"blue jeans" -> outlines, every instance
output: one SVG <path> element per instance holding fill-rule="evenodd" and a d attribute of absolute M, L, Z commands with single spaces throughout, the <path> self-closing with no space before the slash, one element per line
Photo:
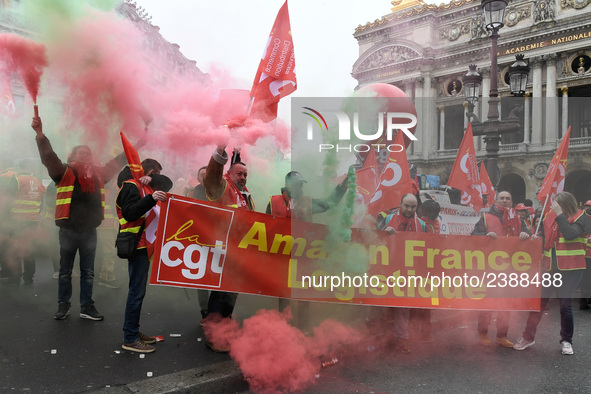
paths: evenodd
<path fill-rule="evenodd" d="M 132 343 L 139 339 L 139 322 L 143 300 L 145 296 L 150 266 L 150 262 L 146 249 L 139 249 L 133 256 L 128 259 L 129 285 L 128 295 L 125 312 L 125 318 L 123 327 L 124 337 L 124 343 Z"/>
<path fill-rule="evenodd" d="M 97 244 L 97 236 L 95 228 L 82 230 L 75 230 L 60 228 L 59 232 L 60 254 L 60 264 L 58 286 L 58 302 L 69 302 L 72 294 L 72 284 L 71 277 L 76 253 L 79 252 L 80 256 L 80 300 L 81 310 L 84 311 L 95 303 L 92 299 L 94 272 L 94 263 Z"/>
<path fill-rule="evenodd" d="M 522 337 L 530 342 L 534 340 L 538 325 L 543 315 L 543 312 L 553 291 L 556 290 L 560 303 L 561 329 L 560 333 L 561 337 L 561 341 L 565 341 L 572 344 L 572 339 L 574 331 L 574 322 L 572 310 L 572 299 L 579 283 L 583 276 L 585 270 L 574 270 L 570 271 L 552 271 L 549 273 L 553 276 L 557 273 L 562 274 L 562 286 L 543 287 L 541 295 L 541 301 L 540 312 L 529 312 L 525 330 Z"/>

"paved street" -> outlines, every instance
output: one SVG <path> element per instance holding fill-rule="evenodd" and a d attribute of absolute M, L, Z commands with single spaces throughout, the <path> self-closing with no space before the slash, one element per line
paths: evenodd
<path fill-rule="evenodd" d="M 196 292 L 173 288 L 149 286 L 142 318 L 142 331 L 154 335 L 164 335 L 165 341 L 157 344 L 157 351 L 144 357 L 120 349 L 121 330 L 126 289 L 109 289 L 95 284 L 95 300 L 99 311 L 105 315 L 105 322 L 91 322 L 78 317 L 78 287 L 76 283 L 71 313 L 65 321 L 55 321 L 52 316 L 56 308 L 57 281 L 51 279 L 51 268 L 49 262 L 40 262 L 34 286 L 0 286 L 0 312 L 2 319 L 0 330 L 0 392 L 65 393 L 91 392 L 100 389 L 105 392 L 164 392 L 161 382 L 187 380 L 185 392 L 242 392 L 246 386 L 234 381 L 233 386 L 202 386 L 199 378 L 224 363 L 235 371 L 228 355 L 211 352 L 197 338 L 204 338 L 199 322 Z M 434 312 L 436 342 L 432 344 L 414 344 L 412 353 L 403 354 L 391 349 L 378 349 L 373 352 L 345 349 L 337 365 L 320 370 L 316 385 L 308 388 L 307 392 L 321 392 L 514 393 L 591 392 L 591 375 L 587 371 L 591 361 L 591 312 L 575 310 L 576 331 L 573 356 L 561 356 L 558 342 L 559 324 L 557 304 L 552 303 L 549 315 L 542 320 L 535 346 L 521 352 L 498 347 L 486 348 L 477 344 L 475 337 L 475 319 L 473 313 L 441 311 Z M 246 318 L 261 307 L 274 308 L 277 300 L 269 298 L 240 296 L 236 310 L 239 319 Z M 343 320 L 358 324 L 363 311 L 354 307 L 338 307 L 328 304 L 317 304 L 312 307 L 321 317 L 334 316 L 337 311 L 344 314 Z M 515 339 L 524 325 L 525 313 L 514 313 L 508 337 Z M 489 334 L 494 339 L 495 328 L 492 324 Z M 119 267 L 121 278 L 125 269 L 122 263 Z"/>

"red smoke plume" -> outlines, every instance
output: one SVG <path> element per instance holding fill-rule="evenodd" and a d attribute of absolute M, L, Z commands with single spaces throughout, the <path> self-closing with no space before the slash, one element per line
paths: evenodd
<path fill-rule="evenodd" d="M 314 330 L 314 336 L 308 338 L 299 330 L 288 323 L 291 313 L 289 309 L 282 313 L 272 310 L 260 310 L 251 318 L 244 320 L 242 328 L 234 321 L 224 318 L 220 323 L 209 322 L 205 327 L 205 335 L 215 344 L 230 343 L 230 355 L 238 364 L 252 390 L 267 392 L 281 392 L 302 390 L 315 381 L 315 375 L 321 367 L 321 361 L 329 360 L 342 351 L 342 346 L 356 344 L 361 336 L 353 329 L 335 321 L 327 320 Z"/>
<path fill-rule="evenodd" d="M 36 103 L 40 83 L 40 79 L 43 72 L 43 68 L 49 66 L 45 52 L 45 46 L 28 39 L 10 33 L 8 34 L 0 34 L 0 57 L 6 64 L 7 72 L 19 72 L 32 99 Z"/>

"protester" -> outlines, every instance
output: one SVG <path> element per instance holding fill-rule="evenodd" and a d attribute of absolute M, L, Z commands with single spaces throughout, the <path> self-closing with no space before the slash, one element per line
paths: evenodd
<path fill-rule="evenodd" d="M 285 175 L 285 187 L 281 188 L 281 195 L 272 195 L 266 209 L 266 213 L 269 214 L 311 222 L 314 214 L 326 212 L 331 206 L 339 203 L 347 190 L 347 178 L 338 184 L 331 196 L 325 199 L 316 199 L 305 195 L 303 187 L 306 182 L 300 172 L 292 171 Z M 309 330 L 309 303 L 304 301 L 300 302 L 291 302 L 287 299 L 279 298 L 279 310 L 281 311 L 291 304 L 293 316 L 297 319 L 296 324 L 300 329 Z"/>
<path fill-rule="evenodd" d="M 12 270 L 7 266 L 6 256 L 8 249 L 8 243 L 9 239 L 8 235 L 11 229 L 10 221 L 12 203 L 15 192 L 14 182 L 11 182 L 14 176 L 17 172 L 12 168 L 8 168 L 0 171 L 0 283 L 10 284 L 15 281 L 11 277 Z"/>
<path fill-rule="evenodd" d="M 425 222 L 417 217 L 416 213 L 418 206 L 418 198 L 413 194 L 408 193 L 403 196 L 401 200 L 398 208 L 392 209 L 387 212 L 381 212 L 378 216 L 376 223 L 376 229 L 385 231 L 392 235 L 398 232 L 427 232 L 427 228 Z M 384 321 L 390 319 L 394 322 L 394 347 L 403 352 L 410 352 L 410 348 L 408 340 L 409 333 L 408 332 L 409 308 L 404 308 L 395 307 L 391 308 L 376 308 L 372 311 L 383 314 L 378 319 Z"/>
<path fill-rule="evenodd" d="M 431 319 L 431 309 L 424 309 L 414 308 L 409 311 L 409 339 L 414 342 L 433 342 Z M 437 201 L 429 199 L 420 204 L 418 217 L 424 221 L 427 233 L 440 234 L 440 223 L 438 218 L 441 208 Z"/>
<path fill-rule="evenodd" d="M 93 165 L 92 152 L 88 146 L 75 146 L 68 158 L 68 164 L 62 163 L 54 151 L 48 138 L 43 134 L 41 117 L 33 117 L 32 127 L 37 133 L 36 140 L 42 162 L 46 167 L 51 178 L 57 185 L 57 201 L 54 221 L 59 228 L 60 258 L 60 268 L 58 284 L 58 309 L 54 316 L 55 319 L 61 320 L 66 318 L 70 311 L 72 290 L 71 276 L 76 253 L 80 253 L 80 318 L 102 321 L 104 316 L 97 311 L 92 298 L 94 275 L 94 264 L 97 242 L 97 228 L 103 220 L 104 184 L 113 178 L 125 162 L 125 155 L 121 154 L 102 167 Z"/>
<path fill-rule="evenodd" d="M 579 287 L 580 289 L 581 297 L 579 301 L 579 310 L 586 310 L 591 309 L 589 305 L 591 301 L 591 234 L 587 232 L 587 245 L 585 257 L 586 267 L 584 274 Z M 585 213 L 591 219 L 591 200 L 587 200 L 584 205 Z"/>
<path fill-rule="evenodd" d="M 24 167 L 23 170 L 12 175 L 4 191 L 11 196 L 9 207 L 8 228 L 4 235 L 7 237 L 4 248 L 2 284 L 19 285 L 22 277 L 25 285 L 32 285 L 35 272 L 35 245 L 34 241 L 37 237 L 41 207 L 45 192 L 45 188 L 40 180 Z"/>
<path fill-rule="evenodd" d="M 493 239 L 508 236 L 518 236 L 521 241 L 526 240 L 530 238 L 530 234 L 524 221 L 520 219 L 512 208 L 512 195 L 507 191 L 501 191 L 496 196 L 495 205 L 491 207 L 488 213 L 483 213 L 476 225 L 471 235 L 485 235 Z M 497 328 L 496 339 L 496 344 L 509 348 L 514 345 L 507 337 L 510 317 L 511 315 L 509 311 L 498 311 L 496 324 Z M 484 346 L 493 346 L 488 336 L 488 327 L 492 319 L 493 312 L 489 311 L 480 311 L 478 319 L 478 335 L 480 344 Z"/>
<path fill-rule="evenodd" d="M 550 286 L 542 286 L 540 311 L 544 310 L 553 291 L 556 291 L 559 299 L 561 320 L 560 341 L 562 354 L 569 355 L 574 353 L 572 345 L 574 329 L 574 322 L 572 310 L 572 299 L 586 267 L 585 259 L 586 239 L 583 233 L 591 233 L 591 219 L 582 211 L 578 209 L 577 201 L 573 195 L 567 192 L 561 192 L 554 197 L 551 207 L 551 211 L 543 219 L 544 250 L 542 264 L 545 277 L 549 275 Z M 522 336 L 513 347 L 516 350 L 523 350 L 535 344 L 535 337 L 538 325 L 544 313 L 531 311 L 528 316 L 525 329 Z"/>
<path fill-rule="evenodd" d="M 187 196 L 195 199 L 203 201 L 207 201 L 207 197 L 205 191 L 205 187 L 203 184 L 206 172 L 207 166 L 202 166 L 204 167 L 199 168 L 197 178 L 199 183 L 193 189 L 188 192 Z M 198 289 L 198 298 L 200 309 L 201 316 L 202 318 L 201 323 L 208 316 L 209 290 L 202 289 Z"/>
<path fill-rule="evenodd" d="M 203 184 L 206 172 L 207 166 L 199 168 L 197 177 L 198 183 L 195 188 L 190 191 L 187 196 L 199 200 L 206 201 L 207 199 L 205 191 L 205 188 Z"/>
<path fill-rule="evenodd" d="M 535 229 L 533 232 L 532 229 L 533 225 L 528 208 L 528 207 L 521 203 L 516 205 L 514 209 L 521 220 L 523 220 L 527 228 L 530 235 L 534 233 Z"/>
<path fill-rule="evenodd" d="M 248 171 L 246 165 L 240 161 L 240 152 L 236 150 L 234 151 L 229 169 L 225 175 L 223 173 L 224 166 L 228 161 L 228 155 L 225 150 L 225 146 L 218 146 L 213 153 L 206 170 L 204 181 L 204 186 L 206 191 L 207 199 L 220 205 L 241 209 L 254 210 L 254 205 L 250 193 L 246 187 Z M 208 306 L 208 321 L 217 321 L 221 319 L 227 319 L 231 317 L 237 297 L 237 293 L 215 291 L 211 291 Z M 208 340 L 205 342 L 211 349 L 217 352 L 229 352 L 229 344 L 215 344 Z"/>
<path fill-rule="evenodd" d="M 121 172 L 118 178 L 118 185 L 120 189 L 116 201 L 116 207 L 120 225 L 119 232 L 130 232 L 135 234 L 138 239 L 136 250 L 128 259 L 129 287 L 123 329 L 124 334 L 122 348 L 130 351 L 142 353 L 150 353 L 155 351 L 155 347 L 150 344 L 156 343 L 156 337 L 145 335 L 139 331 L 139 323 L 142 306 L 145 295 L 149 272 L 150 263 L 145 232 L 146 214 L 160 201 L 166 201 L 167 197 L 166 192 L 172 188 L 172 181 L 159 173 L 162 169 L 160 163 L 153 159 L 145 159 L 142 163 L 142 167 L 146 176 L 139 181 L 135 180 L 132 175 L 131 171 L 128 166 Z M 143 185 L 147 184 L 155 191 L 151 194 L 146 194 Z"/>

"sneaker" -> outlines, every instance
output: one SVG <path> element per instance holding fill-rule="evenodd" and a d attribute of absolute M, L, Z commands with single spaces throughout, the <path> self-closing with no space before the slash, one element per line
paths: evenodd
<path fill-rule="evenodd" d="M 139 332 L 138 337 L 139 335 L 139 340 L 146 344 L 151 344 L 156 343 L 156 338 L 153 336 L 149 336 Z"/>
<path fill-rule="evenodd" d="M 68 316 L 70 309 L 70 303 L 68 302 L 59 302 L 58 310 L 54 315 L 54 319 L 58 320 L 62 320 L 66 318 Z"/>
<path fill-rule="evenodd" d="M 506 348 L 513 348 L 514 344 L 514 343 L 507 339 L 509 338 L 505 337 L 497 337 L 495 342 L 499 345 Z"/>
<path fill-rule="evenodd" d="M 102 279 L 99 278 L 98 281 L 99 286 L 105 286 L 106 288 L 117 289 L 121 288 L 121 286 L 117 283 L 115 279 L 110 280 Z"/>
<path fill-rule="evenodd" d="M 100 321 L 104 319 L 103 315 L 99 313 L 94 305 L 91 305 L 91 306 L 82 311 L 81 310 L 80 317 L 82 318 L 96 321 Z"/>
<path fill-rule="evenodd" d="M 529 347 L 535 344 L 535 340 L 529 341 L 522 337 L 520 337 L 514 345 L 513 348 L 515 350 L 524 350 Z"/>
<path fill-rule="evenodd" d="M 122 349 L 140 353 L 151 353 L 155 351 L 155 347 L 152 346 L 143 342 L 139 339 L 132 343 L 123 343 L 122 345 Z"/>
<path fill-rule="evenodd" d="M 206 340 L 206 346 L 212 350 L 212 351 L 220 353 L 227 353 L 230 351 L 230 347 L 228 343 L 225 343 L 216 345 L 212 342 L 210 340 Z"/>
<path fill-rule="evenodd" d="M 559 342 L 561 343 L 562 350 L 562 354 L 566 355 L 570 355 L 574 354 L 573 348 L 571 343 L 563 340 L 563 341 Z"/>
<path fill-rule="evenodd" d="M 486 333 L 478 333 L 479 343 L 484 346 L 488 347 L 492 346 L 492 343 Z"/>

